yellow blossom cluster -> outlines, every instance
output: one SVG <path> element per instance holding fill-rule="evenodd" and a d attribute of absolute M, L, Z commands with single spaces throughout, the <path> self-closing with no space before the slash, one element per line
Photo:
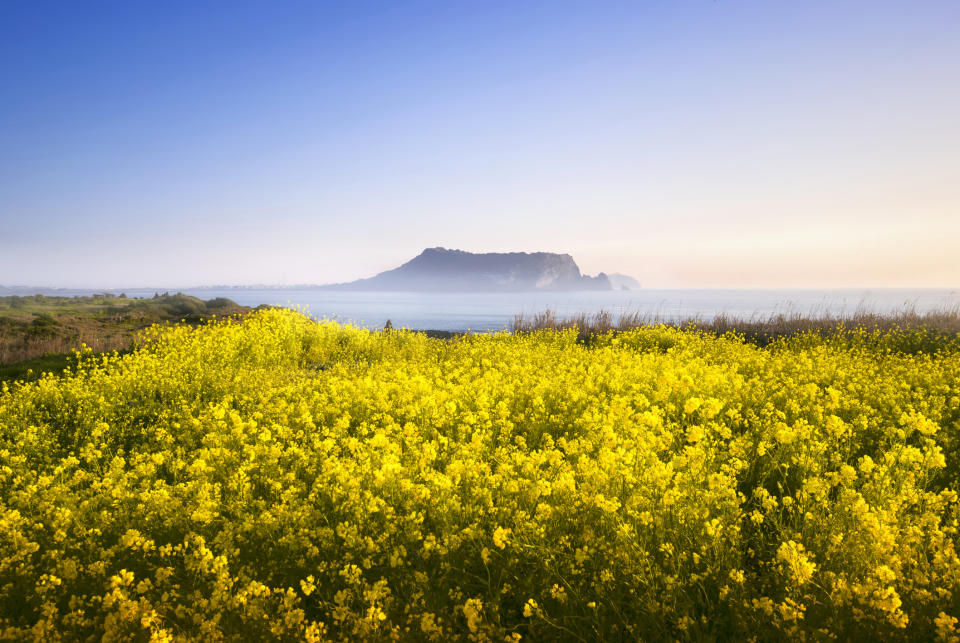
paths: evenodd
<path fill-rule="evenodd" d="M 101 356 L 83 352 L 68 373 L 0 387 L 0 639 L 31 640 L 473 640 L 959 640 L 960 344 L 927 331 L 871 332 L 839 328 L 829 336 L 799 335 L 759 347 L 740 337 L 658 326 L 579 340 L 575 331 L 472 335 L 444 342 L 406 331 L 375 332 L 310 319 L 291 310 L 265 310 L 239 320 L 151 329 L 133 354 Z"/>

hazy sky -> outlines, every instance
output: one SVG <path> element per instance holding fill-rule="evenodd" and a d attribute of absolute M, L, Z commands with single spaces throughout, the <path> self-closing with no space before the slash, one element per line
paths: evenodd
<path fill-rule="evenodd" d="M 571 253 L 585 272 L 618 271 L 634 275 L 646 286 L 959 286 L 960 267 L 960 1 L 855 1 L 458 2 L 63 2 L 4 0 L 0 4 L 0 284 L 113 287 L 262 283 L 322 283 L 363 277 L 399 264 L 431 245 L 482 251 L 542 250 Z"/>

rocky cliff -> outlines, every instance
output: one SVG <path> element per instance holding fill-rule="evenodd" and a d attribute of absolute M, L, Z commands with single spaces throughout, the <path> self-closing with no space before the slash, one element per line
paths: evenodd
<path fill-rule="evenodd" d="M 437 247 L 424 250 L 421 254 L 395 269 L 383 272 L 373 277 L 327 287 L 332 289 L 353 290 L 459 291 L 612 290 L 611 282 L 603 272 L 593 278 L 582 274 L 571 255 L 541 252 L 531 253 L 474 253 Z"/>

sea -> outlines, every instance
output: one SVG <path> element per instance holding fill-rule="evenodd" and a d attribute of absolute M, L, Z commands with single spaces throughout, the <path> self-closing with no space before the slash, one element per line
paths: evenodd
<path fill-rule="evenodd" d="M 487 332 L 509 329 L 517 315 L 531 317 L 548 309 L 560 318 L 585 313 L 608 312 L 616 319 L 623 314 L 636 314 L 668 321 L 694 318 L 709 319 L 721 314 L 738 318 L 764 318 L 777 314 L 848 317 L 859 311 L 883 313 L 910 309 L 920 312 L 960 309 L 960 289 L 915 289 L 893 288 L 857 289 L 642 289 L 622 291 L 482 293 L 356 292 L 300 288 L 216 288 L 178 289 L 137 288 L 124 290 L 128 297 L 151 297 L 155 294 L 182 292 L 206 300 L 223 296 L 245 306 L 276 305 L 300 309 L 313 317 L 330 319 L 373 329 L 382 328 L 389 319 L 394 328 Z M 0 289 L 0 295 L 38 294 L 68 296 L 120 291 L 69 289 Z"/>

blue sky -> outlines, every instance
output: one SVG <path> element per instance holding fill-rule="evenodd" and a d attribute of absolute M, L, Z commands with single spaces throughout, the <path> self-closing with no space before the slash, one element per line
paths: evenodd
<path fill-rule="evenodd" d="M 842 286 L 958 286 L 960 281 L 956 244 L 960 233 L 960 2 L 595 2 L 451 3 L 43 2 L 0 2 L 0 284 L 106 287 L 263 283 L 321 283 L 362 277 L 395 266 L 431 245 L 478 251 L 542 250 L 572 253 L 586 272 L 621 271 L 661 287 Z"/>

